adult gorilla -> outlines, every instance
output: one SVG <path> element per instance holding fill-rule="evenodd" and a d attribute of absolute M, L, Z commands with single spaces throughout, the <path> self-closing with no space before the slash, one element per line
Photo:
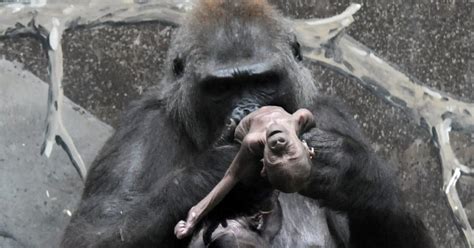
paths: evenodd
<path fill-rule="evenodd" d="M 272 242 L 272 247 L 329 247 L 336 246 L 373 247 L 433 247 L 432 242 L 421 221 L 407 212 L 400 199 L 394 176 L 385 163 L 378 159 L 351 118 L 339 103 L 330 98 L 319 95 L 309 71 L 303 66 L 299 46 L 291 29 L 285 19 L 263 0 L 203 0 L 192 11 L 174 38 L 169 54 L 169 65 L 160 91 L 154 91 L 131 105 L 115 134 L 106 144 L 90 169 L 81 202 L 67 229 L 62 243 L 62 247 L 185 247 L 190 240 L 176 240 L 172 229 L 179 220 L 185 218 L 187 211 L 208 193 L 221 178 L 238 150 L 238 145 L 222 138 L 227 131 L 226 124 L 230 117 L 238 120 L 258 106 L 277 105 L 292 113 L 301 108 L 311 109 L 315 117 L 317 126 L 301 136 L 317 153 L 306 189 L 298 194 L 280 194 L 278 200 L 283 212 L 282 228 Z M 271 189 L 251 188 L 240 185 L 230 193 L 215 212 L 214 219 L 233 217 L 246 214 L 257 204 L 272 196 Z M 343 212 L 348 221 L 334 215 L 334 211 Z"/>

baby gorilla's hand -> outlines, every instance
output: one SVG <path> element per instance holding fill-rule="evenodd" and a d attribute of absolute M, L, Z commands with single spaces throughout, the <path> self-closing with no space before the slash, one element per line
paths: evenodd
<path fill-rule="evenodd" d="M 198 207 L 194 206 L 188 213 L 187 220 L 185 221 L 183 220 L 179 221 L 175 227 L 174 231 L 175 235 L 178 239 L 182 239 L 187 237 L 191 235 L 193 232 L 196 225 L 198 221 L 197 216 L 195 210 Z"/>
<path fill-rule="evenodd" d="M 192 233 L 192 231 L 189 227 L 186 221 L 182 220 L 180 221 L 179 221 L 175 227 L 174 231 L 175 235 L 178 239 L 182 239 L 188 236 Z"/>

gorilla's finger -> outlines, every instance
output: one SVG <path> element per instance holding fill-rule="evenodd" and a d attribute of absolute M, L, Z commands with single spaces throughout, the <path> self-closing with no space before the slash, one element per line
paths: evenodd
<path fill-rule="evenodd" d="M 234 133 L 237 126 L 237 122 L 234 119 L 230 118 L 223 129 L 223 131 L 220 137 L 217 141 L 215 145 L 216 146 L 221 146 L 227 144 L 232 143 L 234 139 Z"/>

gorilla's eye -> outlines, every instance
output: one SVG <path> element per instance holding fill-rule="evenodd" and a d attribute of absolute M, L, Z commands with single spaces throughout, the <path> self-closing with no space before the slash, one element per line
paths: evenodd
<path fill-rule="evenodd" d="M 181 76 L 184 72 L 185 67 L 184 62 L 184 60 L 181 55 L 178 55 L 173 61 L 173 73 L 177 76 Z"/>
<path fill-rule="evenodd" d="M 301 47 L 299 42 L 298 41 L 294 41 L 291 45 L 292 50 L 293 54 L 293 55 L 297 61 L 302 61 L 303 59 L 303 57 L 301 53 Z"/>

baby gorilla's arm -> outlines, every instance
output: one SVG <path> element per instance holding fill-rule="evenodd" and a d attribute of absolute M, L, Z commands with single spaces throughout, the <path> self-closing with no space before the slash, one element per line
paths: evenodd
<path fill-rule="evenodd" d="M 258 173 L 260 159 L 264 156 L 264 149 L 267 163 L 271 160 L 277 161 L 272 168 L 267 168 L 265 173 L 269 175 L 269 179 L 278 185 L 274 185 L 278 189 L 287 188 L 295 182 L 300 183 L 295 178 L 301 177 L 298 173 L 301 167 L 308 168 L 310 163 L 308 159 L 309 150 L 300 141 L 297 135 L 301 132 L 310 127 L 314 121 L 312 115 L 306 110 L 299 110 L 295 114 L 291 115 L 279 107 L 264 107 L 246 116 L 237 127 L 235 133 L 235 138 L 242 143 L 241 148 L 226 172 L 223 178 L 213 189 L 209 194 L 189 211 L 186 221 L 180 221 L 175 227 L 175 234 L 178 239 L 184 238 L 192 234 L 195 227 L 203 217 L 209 213 L 228 193 L 240 180 L 251 177 Z M 284 144 L 275 145 L 270 144 L 271 148 L 268 148 L 267 140 L 275 139 L 269 136 L 276 134 L 286 141 Z M 289 155 L 292 159 L 279 159 L 284 155 Z M 286 183 L 284 177 L 290 177 Z"/>

